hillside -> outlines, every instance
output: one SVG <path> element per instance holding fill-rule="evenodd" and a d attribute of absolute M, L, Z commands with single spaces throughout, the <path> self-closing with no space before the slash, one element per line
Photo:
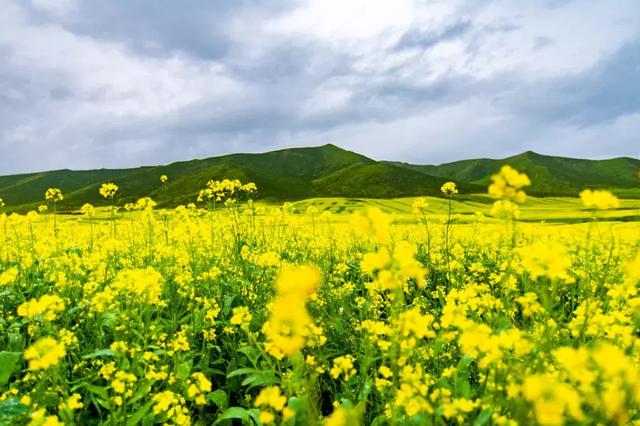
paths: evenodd
<path fill-rule="evenodd" d="M 640 197 L 640 181 L 637 176 L 640 165 L 640 160 L 626 157 L 601 160 L 591 160 L 542 155 L 530 151 L 518 155 L 502 159 L 489 159 L 485 158 L 465 160 L 437 165 L 419 165 L 396 162 L 387 163 L 399 167 L 433 176 L 445 177 L 452 180 L 485 186 L 490 182 L 490 178 L 503 164 L 508 164 L 528 174 L 532 181 L 532 186 L 527 189 L 528 193 L 543 196 L 574 196 L 586 187 L 609 189 L 622 196 L 636 198 Z"/>
<path fill-rule="evenodd" d="M 203 159 L 177 162 L 167 165 L 122 169 L 105 169 L 81 171 L 62 170 L 7 176 L 0 176 L 0 194 L 10 210 L 27 210 L 39 205 L 47 188 L 58 186 L 66 196 L 60 207 L 64 209 L 74 209 L 86 202 L 104 204 L 98 194 L 98 188 L 104 182 L 113 181 L 121 187 L 116 201 L 120 204 L 150 195 L 162 206 L 169 207 L 194 201 L 197 193 L 210 179 L 236 178 L 258 184 L 260 199 L 272 201 L 298 200 L 313 197 L 352 197 L 385 198 L 426 195 L 439 195 L 439 187 L 448 179 L 458 183 L 461 194 L 483 193 L 492 175 L 505 163 L 529 174 L 534 184 L 527 192 L 537 195 L 575 196 L 584 187 L 607 188 L 625 197 L 640 198 L 639 181 L 635 174 L 640 167 L 640 160 L 629 158 L 617 158 L 606 160 L 588 160 L 547 156 L 529 152 L 503 159 L 472 159 L 437 165 L 417 165 L 404 163 L 377 161 L 327 143 L 318 147 L 286 149 L 256 154 L 234 154 Z M 165 174 L 171 179 L 162 189 L 158 177 Z"/>
<path fill-rule="evenodd" d="M 113 181 L 121 187 L 117 198 L 119 203 L 133 201 L 144 196 L 151 196 L 163 206 L 173 206 L 194 201 L 197 193 L 210 179 L 235 178 L 256 183 L 259 189 L 259 197 L 268 200 L 279 201 L 332 196 L 385 198 L 403 195 L 436 195 L 445 179 L 428 175 L 424 173 L 376 161 L 330 144 L 318 147 L 286 149 L 258 154 L 235 154 L 174 163 L 168 165 L 128 169 L 79 171 L 63 170 L 0 177 L 0 197 L 4 199 L 8 208 L 22 210 L 32 208 L 41 203 L 44 192 L 50 187 L 59 187 L 66 196 L 60 207 L 64 209 L 78 208 L 85 202 L 100 203 L 98 188 L 102 182 Z M 471 184 L 461 184 L 461 191 L 467 193 L 482 191 L 482 187 Z M 160 188 L 159 178 L 164 173 L 170 178 L 165 188 Z"/>

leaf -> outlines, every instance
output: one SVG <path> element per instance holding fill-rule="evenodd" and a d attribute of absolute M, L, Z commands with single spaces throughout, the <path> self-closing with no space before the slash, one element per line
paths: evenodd
<path fill-rule="evenodd" d="M 235 296 L 225 295 L 223 301 L 223 307 L 222 312 L 225 317 L 230 313 L 233 303 L 235 299 Z"/>
<path fill-rule="evenodd" d="M 469 373 L 469 367 L 474 358 L 468 355 L 464 355 L 458 363 L 456 370 L 454 374 L 454 388 L 456 396 L 465 398 L 469 398 L 471 394 L 471 386 L 468 379 Z"/>
<path fill-rule="evenodd" d="M 387 424 L 388 420 L 388 419 L 386 415 L 381 415 L 375 418 L 374 418 L 371 424 L 371 426 L 381 426 Z"/>
<path fill-rule="evenodd" d="M 30 410 L 17 399 L 13 398 L 10 398 L 0 402 L 0 419 L 4 418 L 8 418 L 15 417 L 25 414 Z"/>
<path fill-rule="evenodd" d="M 225 410 L 228 406 L 228 397 L 225 391 L 221 389 L 217 389 L 216 391 L 212 392 L 207 395 L 208 400 L 212 402 L 221 410 Z"/>
<path fill-rule="evenodd" d="M 239 419 L 244 422 L 248 422 L 249 418 L 249 413 L 246 409 L 239 407 L 231 407 L 226 410 L 218 417 L 214 423 L 214 425 L 218 424 L 224 420 Z"/>
<path fill-rule="evenodd" d="M 227 378 L 231 378 L 237 376 L 251 374 L 256 372 L 256 370 L 252 368 L 241 368 L 235 370 L 228 374 L 227 373 Z"/>
<path fill-rule="evenodd" d="M 478 415 L 473 424 L 473 426 L 482 426 L 488 422 L 490 420 L 493 413 L 493 409 L 485 409 Z"/>
<path fill-rule="evenodd" d="M 250 385 L 249 388 L 250 389 L 257 386 L 267 385 L 271 385 L 277 382 L 277 378 L 270 372 L 264 372 L 260 374 L 255 374 L 248 377 L 240 384 L 244 386 Z"/>
<path fill-rule="evenodd" d="M 126 423 L 127 426 L 134 426 L 138 424 L 146 414 L 149 410 L 153 404 L 153 401 L 149 401 L 135 412 Z"/>
<path fill-rule="evenodd" d="M 7 384 L 11 375 L 15 370 L 21 358 L 21 352 L 12 352 L 2 351 L 0 354 L 0 385 Z"/>
<path fill-rule="evenodd" d="M 142 399 L 148 395 L 150 390 L 151 390 L 151 386 L 149 383 L 145 383 L 137 389 L 133 396 L 128 403 L 132 404 Z"/>
<path fill-rule="evenodd" d="M 183 380 L 186 380 L 189 376 L 191 372 L 191 364 L 192 363 L 184 361 L 186 362 L 181 363 L 177 366 L 176 371 L 177 376 Z"/>
<path fill-rule="evenodd" d="M 85 355 L 81 358 L 85 359 L 89 359 L 103 357 L 111 357 L 115 356 L 116 352 L 110 349 L 101 349 L 96 351 L 95 351 Z"/>
<path fill-rule="evenodd" d="M 260 353 L 260 351 L 255 348 L 251 346 L 246 346 L 239 348 L 237 351 L 245 355 L 250 360 L 256 360 Z"/>
<path fill-rule="evenodd" d="M 85 384 L 84 387 L 92 393 L 100 397 L 105 401 L 109 399 L 108 394 L 105 388 L 91 384 Z"/>
<path fill-rule="evenodd" d="M 259 418 L 261 410 L 255 408 L 248 411 L 251 419 L 253 420 L 256 425 L 262 425 Z"/>

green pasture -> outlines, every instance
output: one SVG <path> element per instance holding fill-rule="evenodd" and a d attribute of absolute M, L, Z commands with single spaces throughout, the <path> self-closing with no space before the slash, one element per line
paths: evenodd
<path fill-rule="evenodd" d="M 602 221 L 618 221 L 631 222 L 640 221 L 640 199 L 622 199 L 620 209 L 596 212 L 583 208 L 580 198 L 558 197 L 528 197 L 526 203 L 521 206 L 521 222 L 574 223 L 587 222 L 596 218 Z M 342 222 L 348 220 L 349 215 L 357 211 L 371 207 L 377 207 L 386 212 L 395 215 L 397 221 L 410 223 L 418 219 L 411 209 L 416 197 L 409 197 L 390 199 L 356 198 L 334 197 L 336 198 L 311 198 L 292 203 L 294 214 L 308 216 L 307 209 L 312 206 L 316 209 L 318 216 L 327 211 L 332 213 L 331 221 Z M 455 197 L 450 201 L 446 198 L 434 197 L 423 197 L 430 203 L 426 213 L 432 222 L 446 222 L 450 202 L 455 221 L 459 223 L 476 222 L 476 212 L 482 213 L 488 221 L 492 220 L 490 215 L 493 199 L 483 194 Z M 279 207 L 283 204 L 260 202 L 256 203 L 257 208 L 265 214 L 271 209 Z M 107 220 L 109 216 L 104 209 L 98 206 L 96 220 Z M 79 218 L 79 211 L 60 213 L 61 217 L 75 220 Z M 138 213 L 132 212 L 128 213 L 120 212 L 117 217 L 125 219 Z M 218 207 L 218 212 L 224 212 L 226 207 Z M 239 209 L 245 209 L 246 205 L 241 205 Z M 163 210 L 157 210 L 158 215 Z"/>

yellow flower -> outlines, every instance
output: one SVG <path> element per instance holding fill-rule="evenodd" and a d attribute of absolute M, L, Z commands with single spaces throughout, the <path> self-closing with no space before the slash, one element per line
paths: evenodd
<path fill-rule="evenodd" d="M 456 194 L 458 194 L 458 190 L 456 184 L 450 181 L 445 183 L 441 186 L 441 192 L 445 195 L 450 197 Z"/>
<path fill-rule="evenodd" d="M 276 283 L 277 296 L 270 306 L 270 316 L 268 321 L 264 323 L 262 330 L 267 340 L 265 344 L 266 350 L 277 359 L 281 359 L 286 355 L 288 356 L 298 352 L 304 347 L 306 338 L 309 333 L 309 327 L 314 325 L 305 305 L 308 298 L 317 288 L 320 282 L 320 273 L 317 268 L 308 266 L 293 267 L 285 266 L 280 273 Z"/>
<path fill-rule="evenodd" d="M 282 395 L 279 386 L 268 386 L 270 387 L 263 388 L 255 399 L 254 404 L 255 407 L 270 407 L 277 411 L 282 411 L 287 401 L 286 397 Z"/>
<path fill-rule="evenodd" d="M 428 208 L 429 204 L 425 198 L 418 198 L 413 202 L 412 207 L 414 213 L 424 213 L 424 211 Z"/>
<path fill-rule="evenodd" d="M 509 200 L 505 199 L 506 200 L 498 200 L 493 203 L 490 213 L 492 216 L 506 219 L 511 218 L 518 219 L 520 216 L 520 210 L 517 204 Z"/>
<path fill-rule="evenodd" d="M 43 295 L 42 297 L 25 302 L 18 307 L 17 312 L 19 316 L 26 317 L 30 319 L 37 317 L 41 317 L 45 320 L 50 321 L 54 320 L 57 312 L 62 312 L 65 306 L 62 298 L 56 295 Z"/>
<path fill-rule="evenodd" d="M 491 178 L 492 182 L 488 188 L 488 194 L 495 198 L 505 198 L 523 204 L 526 199 L 526 194 L 522 189 L 522 188 L 531 184 L 529 177 L 525 174 L 519 172 L 507 164 L 501 167 L 501 168 L 498 174 L 493 175 Z"/>
<path fill-rule="evenodd" d="M 0 274 L 0 287 L 6 285 L 11 284 L 15 282 L 19 274 L 17 268 L 13 267 L 1 273 Z"/>
<path fill-rule="evenodd" d="M 633 283 L 640 281 L 640 252 L 626 265 L 626 274 L 629 281 Z M 0 275 L 0 285 L 2 285 L 2 275 Z"/>
<path fill-rule="evenodd" d="M 233 325 L 237 325 L 245 327 L 249 327 L 248 326 L 253 317 L 249 311 L 248 307 L 243 306 L 239 307 L 233 308 L 232 312 L 232 316 L 229 322 Z"/>
<path fill-rule="evenodd" d="M 398 328 L 402 336 L 406 338 L 412 335 L 420 339 L 427 337 L 431 338 L 435 338 L 435 331 L 431 328 L 435 318 L 429 314 L 421 314 L 420 309 L 415 307 L 400 314 L 398 320 Z"/>
<path fill-rule="evenodd" d="M 42 408 L 34 412 L 31 416 L 31 421 L 26 426 L 62 426 L 65 424 L 60 421 L 58 417 L 54 415 L 47 415 L 46 409 Z"/>
<path fill-rule="evenodd" d="M 81 394 L 75 393 L 70 396 L 64 402 L 59 405 L 60 410 L 65 410 L 74 411 L 80 409 L 84 407 L 84 405 L 81 401 Z"/>
<path fill-rule="evenodd" d="M 388 244 L 391 240 L 390 226 L 391 226 L 392 217 L 376 207 L 372 207 L 365 210 L 356 212 L 351 219 L 351 225 L 356 233 L 357 234 L 366 238 L 373 237 L 375 241 L 381 244 Z"/>
<path fill-rule="evenodd" d="M 151 211 L 157 204 L 154 200 L 149 197 L 145 197 L 138 199 L 134 207 L 136 210 Z"/>
<path fill-rule="evenodd" d="M 152 411 L 155 415 L 164 414 L 176 424 L 188 426 L 192 423 L 183 397 L 171 391 L 167 390 L 153 395 L 152 400 L 154 404 Z"/>
<path fill-rule="evenodd" d="M 268 411 L 261 411 L 259 415 L 259 420 L 262 424 L 266 424 L 266 425 L 274 423 L 275 419 L 275 415 L 272 413 Z"/>
<path fill-rule="evenodd" d="M 84 215 L 90 217 L 96 216 L 95 215 L 96 211 L 93 205 L 89 204 L 90 203 L 86 203 L 81 207 L 80 212 Z"/>
<path fill-rule="evenodd" d="M 51 201 L 55 203 L 55 202 L 62 201 L 64 198 L 60 189 L 56 188 L 49 188 L 45 193 L 45 198 L 47 201 Z"/>
<path fill-rule="evenodd" d="M 112 183 L 103 183 L 99 189 L 99 193 L 103 198 L 108 199 L 113 199 L 115 196 L 119 188 L 116 184 Z"/>
<path fill-rule="evenodd" d="M 582 200 L 584 206 L 589 209 L 594 208 L 598 210 L 604 210 L 615 209 L 619 207 L 620 203 L 617 197 L 610 192 L 605 190 L 597 190 L 585 189 L 580 193 L 580 197 Z"/>
<path fill-rule="evenodd" d="M 339 406 L 339 407 L 335 409 L 333 413 L 325 419 L 324 426 L 349 426 L 348 420 L 348 415 L 347 411 L 343 406 Z"/>
<path fill-rule="evenodd" d="M 165 183 L 168 181 L 168 176 L 163 174 L 163 175 L 160 176 L 160 182 L 164 184 Z"/>
<path fill-rule="evenodd" d="M 48 368 L 57 365 L 66 354 L 65 348 L 63 344 L 50 337 L 44 337 L 33 344 L 24 352 L 24 356 L 29 362 L 29 369 L 35 371 Z"/>
<path fill-rule="evenodd" d="M 187 396 L 195 401 L 196 405 L 204 405 L 206 401 L 206 394 L 212 390 L 212 384 L 206 377 L 203 373 L 197 372 L 192 374 L 189 381 L 189 385 L 187 389 Z"/>
<path fill-rule="evenodd" d="M 154 305 L 161 305 L 162 281 L 162 276 L 150 266 L 144 269 L 130 269 L 119 271 L 113 282 L 112 287 L 120 293 L 130 297 L 134 297 L 135 300 Z"/>
<path fill-rule="evenodd" d="M 577 420 L 580 421 L 584 419 L 584 415 L 581 408 L 581 400 L 579 395 L 570 385 L 557 381 L 553 376 L 534 375 L 527 377 L 523 385 L 523 394 L 525 398 L 533 404 L 535 414 L 538 422 L 542 425 L 555 426 L 565 424 L 565 413 Z"/>
<path fill-rule="evenodd" d="M 536 279 L 541 276 L 546 276 L 551 279 L 561 279 L 567 282 L 571 282 L 568 271 L 572 264 L 572 262 L 564 245 L 553 241 L 539 241 L 518 249 L 522 262 L 522 266 L 528 271 L 532 279 Z"/>
<path fill-rule="evenodd" d="M 331 376 L 335 379 L 338 379 L 342 374 L 344 381 L 347 381 L 357 373 L 353 363 L 355 359 L 352 355 L 347 355 L 338 357 L 333 360 L 333 366 L 330 371 Z"/>
<path fill-rule="evenodd" d="M 383 247 L 376 252 L 366 253 L 363 257 L 361 263 L 361 268 L 363 272 L 369 275 L 373 275 L 377 271 L 386 269 L 389 265 L 391 261 L 391 257 L 387 249 Z"/>

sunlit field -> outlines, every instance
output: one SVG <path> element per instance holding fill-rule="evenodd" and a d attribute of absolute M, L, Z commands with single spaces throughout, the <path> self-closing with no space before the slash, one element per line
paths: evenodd
<path fill-rule="evenodd" d="M 443 196 L 385 200 L 329 198 L 278 204 L 254 201 L 255 185 L 231 181 L 212 182 L 201 192 L 197 203 L 172 209 L 158 209 L 149 197 L 134 204 L 119 205 L 117 185 L 105 184 L 100 190 L 104 203 L 61 214 L 55 205 L 64 198 L 64 188 L 48 190 L 39 213 L 0 215 L 0 425 L 102 424 L 113 425 L 193 424 L 392 425 L 640 424 L 640 200 L 619 200 L 606 191 L 586 191 L 575 198 L 526 198 L 527 177 L 508 167 L 495 176 L 487 194 L 461 195 L 451 182 L 442 187 Z"/>

